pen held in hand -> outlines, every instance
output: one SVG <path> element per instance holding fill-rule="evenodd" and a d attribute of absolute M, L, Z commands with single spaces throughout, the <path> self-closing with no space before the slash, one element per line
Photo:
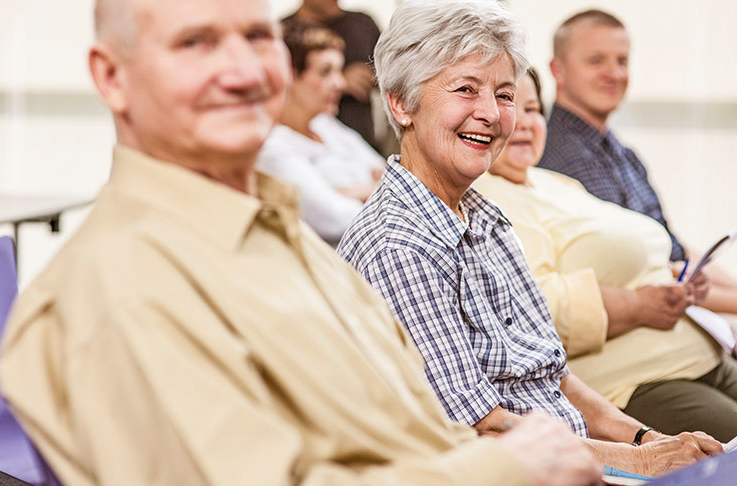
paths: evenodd
<path fill-rule="evenodd" d="M 686 273 L 689 263 L 689 259 L 686 259 L 685 262 L 684 266 L 677 280 L 677 282 L 681 282 L 683 279 Z"/>

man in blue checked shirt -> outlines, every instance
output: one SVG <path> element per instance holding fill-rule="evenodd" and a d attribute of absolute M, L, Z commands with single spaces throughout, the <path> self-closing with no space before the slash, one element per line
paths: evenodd
<path fill-rule="evenodd" d="M 666 220 L 657 194 L 649 182 L 645 167 L 633 151 L 623 146 L 607 126 L 608 117 L 622 103 L 628 84 L 629 37 L 622 22 L 608 13 L 598 10 L 588 10 L 574 15 L 562 23 L 554 35 L 554 57 L 549 66 L 557 84 L 556 101 L 548 121 L 548 134 L 546 146 L 539 167 L 556 171 L 580 181 L 590 193 L 602 199 L 649 216 L 659 222 L 669 233 L 672 245 L 670 258 L 676 275 L 683 269 L 689 252 L 685 246 L 672 232 Z M 706 272 L 712 283 L 710 291 L 702 305 L 716 312 L 737 313 L 737 281 L 730 275 L 712 265 Z"/>
<path fill-rule="evenodd" d="M 661 223 L 670 234 L 672 243 L 671 261 L 684 260 L 686 253 L 683 246 L 669 228 L 656 193 L 648 180 L 646 169 L 633 151 L 623 146 L 607 126 L 608 116 L 622 103 L 628 84 L 629 37 L 622 22 L 608 13 L 597 10 L 587 10 L 571 17 L 562 23 L 554 35 L 554 57 L 550 65 L 557 87 L 556 101 L 548 122 L 548 138 L 543 156 L 537 166 L 559 172 L 580 181 L 590 193 L 600 198 L 647 215 Z"/>

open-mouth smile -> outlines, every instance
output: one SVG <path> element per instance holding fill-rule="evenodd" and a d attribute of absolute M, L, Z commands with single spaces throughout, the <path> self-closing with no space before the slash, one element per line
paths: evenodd
<path fill-rule="evenodd" d="M 458 136 L 461 140 L 468 144 L 481 148 L 490 145 L 493 138 L 488 135 L 477 134 L 471 133 L 459 133 Z"/>

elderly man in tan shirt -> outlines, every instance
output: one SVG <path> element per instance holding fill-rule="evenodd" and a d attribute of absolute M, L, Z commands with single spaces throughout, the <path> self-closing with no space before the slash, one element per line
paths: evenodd
<path fill-rule="evenodd" d="M 97 42 L 88 55 L 91 72 L 100 93 L 112 111 L 118 135 L 112 174 L 88 220 L 38 279 L 20 297 L 3 343 L 0 376 L 13 410 L 62 482 L 68 485 L 355 485 L 597 485 L 601 471 L 585 448 L 563 425 L 543 416 L 531 416 L 499 438 L 477 438 L 472 429 L 449 422 L 423 376 L 421 359 L 379 296 L 299 220 L 294 190 L 253 171 L 256 155 L 282 109 L 287 82 L 287 56 L 266 0 L 98 0 L 96 8 Z"/>

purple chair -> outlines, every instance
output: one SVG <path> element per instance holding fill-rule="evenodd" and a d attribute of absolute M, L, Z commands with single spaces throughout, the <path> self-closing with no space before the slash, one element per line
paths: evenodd
<path fill-rule="evenodd" d="M 0 471 L 33 484 L 48 484 L 45 469 L 35 449 L 21 428 L 11 414 L 4 399 L 0 395 Z M 14 252 L 14 243 L 11 237 L 0 237 L 0 342 L 10 308 L 17 293 L 17 281 Z M 2 482 L 10 480 L 2 477 L 0 484 L 11 484 Z"/>

